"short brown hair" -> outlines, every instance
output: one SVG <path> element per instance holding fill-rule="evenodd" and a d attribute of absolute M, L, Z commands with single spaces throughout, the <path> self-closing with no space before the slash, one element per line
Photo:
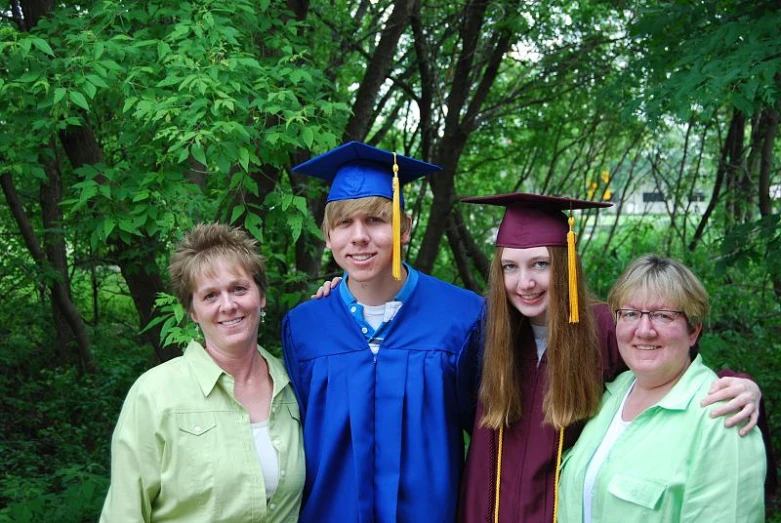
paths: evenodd
<path fill-rule="evenodd" d="M 369 215 L 380 216 L 390 220 L 392 216 L 392 201 L 386 198 L 377 196 L 371 196 L 362 198 L 331 201 L 326 205 L 321 229 L 325 238 L 327 239 L 329 232 L 340 220 L 354 215 L 359 212 L 363 212 Z M 406 219 L 401 219 L 401 233 L 402 235 L 409 231 L 410 225 L 410 220 Z"/>
<path fill-rule="evenodd" d="M 645 254 L 632 261 L 619 278 L 608 294 L 608 302 L 612 312 L 624 305 L 637 293 L 652 293 L 673 306 L 683 311 L 686 317 L 689 330 L 692 331 L 702 324 L 709 310 L 709 300 L 707 292 L 698 277 L 687 267 L 679 261 L 650 254 Z"/>
<path fill-rule="evenodd" d="M 169 274 L 173 291 L 179 301 L 186 311 L 190 311 L 197 280 L 213 265 L 218 258 L 223 258 L 230 264 L 242 268 L 251 276 L 258 287 L 262 296 L 266 294 L 268 283 L 263 257 L 258 253 L 258 243 L 242 229 L 218 223 L 197 224 L 177 245 L 169 263 Z"/>

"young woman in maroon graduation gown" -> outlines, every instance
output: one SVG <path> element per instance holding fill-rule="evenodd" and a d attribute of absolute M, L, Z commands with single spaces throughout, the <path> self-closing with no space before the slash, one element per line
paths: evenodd
<path fill-rule="evenodd" d="M 572 253 L 575 279 L 571 288 L 567 243 L 568 225 L 566 211 L 609 206 L 603 203 L 519 193 L 469 198 L 464 202 L 506 206 L 506 211 L 497 235 L 496 250 L 490 271 L 484 353 L 478 406 L 462 486 L 458 520 L 468 522 L 515 522 L 538 523 L 554 521 L 556 469 L 559 454 L 573 445 L 587 419 L 596 413 L 605 384 L 626 368 L 618 352 L 612 315 L 607 306 L 589 299 L 578 257 Z M 760 391 L 750 379 L 724 378 L 716 382 L 710 402 L 728 399 L 733 400 L 718 408 L 717 415 L 740 409 L 729 421 L 730 426 L 747 419 L 746 431 L 756 424 Z M 569 298 L 579 296 L 572 305 Z"/>

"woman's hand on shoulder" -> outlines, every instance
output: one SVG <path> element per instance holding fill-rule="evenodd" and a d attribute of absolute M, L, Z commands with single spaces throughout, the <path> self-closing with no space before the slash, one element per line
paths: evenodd
<path fill-rule="evenodd" d="M 712 409 L 710 413 L 711 417 L 729 416 L 725 421 L 725 427 L 731 427 L 742 424 L 738 433 L 742 436 L 748 434 L 757 424 L 760 410 L 759 406 L 762 395 L 758 385 L 750 379 L 735 377 L 723 377 L 714 381 L 707 396 L 701 402 L 701 406 L 705 407 L 718 402 L 725 401 L 725 403 Z"/>
<path fill-rule="evenodd" d="M 327 280 L 317 289 L 316 293 L 311 296 L 312 299 L 320 299 L 329 296 L 332 289 L 336 288 L 343 278 L 337 276 L 331 280 Z"/>

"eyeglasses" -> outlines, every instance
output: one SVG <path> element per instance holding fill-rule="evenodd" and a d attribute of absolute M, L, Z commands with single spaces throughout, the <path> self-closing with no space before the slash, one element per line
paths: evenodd
<path fill-rule="evenodd" d="M 683 311 L 663 310 L 657 310 L 645 311 L 623 308 L 614 310 L 616 321 L 626 325 L 633 325 L 639 323 L 642 317 L 647 314 L 651 322 L 656 325 L 668 325 L 674 322 L 680 315 L 685 315 Z"/>

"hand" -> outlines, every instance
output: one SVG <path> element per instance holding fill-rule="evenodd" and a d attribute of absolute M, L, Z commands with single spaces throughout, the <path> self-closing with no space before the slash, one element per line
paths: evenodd
<path fill-rule="evenodd" d="M 332 289 L 336 288 L 342 278 L 337 276 L 333 279 L 329 281 L 327 280 L 317 289 L 316 293 L 311 296 L 312 299 L 320 299 L 329 296 Z"/>
<path fill-rule="evenodd" d="M 724 377 L 716 380 L 712 385 L 707 396 L 701 402 L 702 407 L 721 401 L 727 402 L 712 409 L 710 414 L 713 418 L 735 413 L 725 420 L 725 427 L 731 427 L 745 422 L 739 431 L 740 436 L 746 436 L 757 424 L 759 416 L 759 405 L 761 398 L 761 392 L 757 384 L 748 379 L 733 377 Z"/>

